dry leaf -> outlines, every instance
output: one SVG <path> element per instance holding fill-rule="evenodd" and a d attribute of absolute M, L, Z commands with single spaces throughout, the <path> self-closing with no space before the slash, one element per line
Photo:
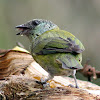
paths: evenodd
<path fill-rule="evenodd" d="M 20 51 L 28 53 L 30 52 L 25 49 L 18 46 L 15 46 L 12 50 Z"/>

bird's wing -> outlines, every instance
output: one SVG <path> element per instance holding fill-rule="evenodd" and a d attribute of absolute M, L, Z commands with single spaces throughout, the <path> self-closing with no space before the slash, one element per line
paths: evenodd
<path fill-rule="evenodd" d="M 34 43 L 33 50 L 34 53 L 43 54 L 47 54 L 59 52 L 66 52 L 64 53 L 68 52 L 67 53 L 69 52 L 74 53 L 72 52 L 77 53 L 81 53 L 84 49 L 84 47 L 80 41 L 74 36 L 70 33 L 65 31 L 50 31 L 46 33 L 45 33 L 38 37 Z"/>
<path fill-rule="evenodd" d="M 67 69 L 82 69 L 83 67 L 81 64 L 82 55 L 81 54 L 75 55 L 73 55 L 69 53 L 65 54 L 63 54 L 59 55 L 57 59 L 56 60 L 60 63 L 62 64 L 62 68 Z"/>

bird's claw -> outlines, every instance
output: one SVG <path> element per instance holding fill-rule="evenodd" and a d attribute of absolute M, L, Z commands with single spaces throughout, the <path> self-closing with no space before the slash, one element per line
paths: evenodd
<path fill-rule="evenodd" d="M 43 88 L 50 87 L 50 84 L 46 82 L 48 81 L 46 81 L 42 79 L 39 81 L 37 81 L 35 82 L 43 86 Z"/>
<path fill-rule="evenodd" d="M 79 88 L 79 86 L 75 86 L 71 84 L 67 85 L 73 88 Z"/>

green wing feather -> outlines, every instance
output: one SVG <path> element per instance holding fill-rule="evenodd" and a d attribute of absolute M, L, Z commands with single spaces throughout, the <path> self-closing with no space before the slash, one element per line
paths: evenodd
<path fill-rule="evenodd" d="M 74 53 L 72 52 L 78 53 L 82 53 L 80 52 L 84 51 L 84 46 L 82 44 L 75 36 L 70 33 L 66 31 L 60 30 L 51 30 L 49 31 L 48 31 L 39 36 L 35 41 L 33 46 L 32 49 L 34 50 L 31 50 L 35 53 L 42 54 L 49 54 L 59 52 L 64 52 L 62 53 L 66 52 L 64 53 L 68 52 L 67 53 L 69 52 Z"/>
<path fill-rule="evenodd" d="M 57 60 L 60 62 L 61 62 L 62 66 L 62 68 L 67 69 L 82 69 L 83 67 L 81 64 L 82 58 L 82 54 L 74 55 L 73 55 L 69 53 L 65 54 L 62 54 L 58 56 Z"/>

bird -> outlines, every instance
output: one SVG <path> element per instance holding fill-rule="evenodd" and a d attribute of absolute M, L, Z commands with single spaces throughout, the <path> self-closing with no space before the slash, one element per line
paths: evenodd
<path fill-rule="evenodd" d="M 30 42 L 30 50 L 31 54 L 37 63 L 41 66 L 49 73 L 49 77 L 47 79 L 43 80 L 41 78 L 41 83 L 45 84 L 45 83 L 56 75 L 57 76 L 64 75 L 68 76 L 72 75 L 72 76 L 74 79 L 75 83 L 75 87 L 78 88 L 79 88 L 76 78 L 75 73 L 76 75 L 76 71 L 83 68 L 82 63 L 81 65 L 82 59 L 82 53 L 85 49 L 83 45 L 80 40 L 75 37 L 74 35 L 67 31 L 63 30 L 62 30 L 55 24 L 51 21 L 43 19 L 34 19 L 22 24 L 15 27 L 20 31 L 15 35 L 23 35 L 27 36 Z"/>

